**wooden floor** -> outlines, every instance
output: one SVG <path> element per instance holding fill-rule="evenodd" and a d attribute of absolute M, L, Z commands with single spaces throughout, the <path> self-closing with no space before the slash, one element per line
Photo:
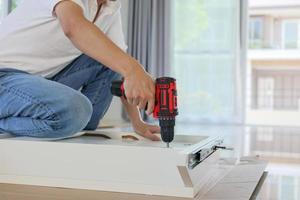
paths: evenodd
<path fill-rule="evenodd" d="M 132 195 L 128 194 L 126 195 L 119 193 L 113 193 L 94 191 L 82 190 L 78 190 L 59 188 L 38 187 L 30 186 L 16 185 L 4 184 L 0 184 L 0 199 L 3 200 L 119 200 L 123 199 L 134 200 L 170 200 L 170 198 L 157 197 L 153 196 Z M 172 198 L 172 200 L 185 200 L 181 198 L 179 198 Z"/>
<path fill-rule="evenodd" d="M 235 154 L 241 156 L 252 156 L 259 155 L 261 158 L 270 161 L 267 169 L 269 173 L 261 189 L 258 194 L 256 199 L 261 200 L 280 200 L 284 199 L 295 200 L 300 200 L 300 128 L 276 127 L 233 127 L 191 126 L 187 127 L 178 125 L 177 131 L 183 131 L 190 133 L 203 133 L 203 135 L 221 135 L 225 137 L 225 143 L 229 146 L 235 147 L 235 153 L 229 152 L 227 154 Z M 58 188 L 51 188 L 37 187 L 21 186 L 0 184 L 0 200 L 67 200 L 82 199 L 86 200 L 103 199 L 107 199 L 106 193 L 93 191 L 73 190 Z M 113 199 L 134 199 L 133 197 L 121 198 L 117 193 L 113 195 Z M 158 200 L 162 198 L 150 196 L 148 199 Z M 171 199 L 177 200 L 175 197 Z M 141 198 L 136 198 L 140 200 Z"/>

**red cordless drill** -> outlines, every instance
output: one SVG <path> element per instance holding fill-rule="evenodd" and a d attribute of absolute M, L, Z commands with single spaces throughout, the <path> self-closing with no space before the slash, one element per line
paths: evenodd
<path fill-rule="evenodd" d="M 174 137 L 175 118 L 178 114 L 177 103 L 177 98 L 176 81 L 174 78 L 166 77 L 156 78 L 156 83 L 155 88 L 156 86 L 155 99 L 155 105 L 153 115 L 154 118 L 159 119 L 159 124 L 161 128 L 161 136 L 163 141 L 166 143 L 168 148 L 170 143 L 173 141 Z M 113 81 L 111 87 L 111 93 L 116 96 L 126 98 L 123 83 L 123 81 Z"/>

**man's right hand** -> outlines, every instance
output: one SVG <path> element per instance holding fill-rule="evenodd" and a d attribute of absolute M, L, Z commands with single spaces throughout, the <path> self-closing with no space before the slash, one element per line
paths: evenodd
<path fill-rule="evenodd" d="M 154 108 L 155 100 L 155 82 L 152 78 L 143 68 L 143 67 L 137 64 L 138 65 L 133 66 L 129 73 L 124 77 L 124 88 L 126 97 L 129 104 L 138 106 L 140 109 L 144 109 L 146 106 L 146 104 L 148 104 L 146 113 L 149 115 L 153 112 Z"/>

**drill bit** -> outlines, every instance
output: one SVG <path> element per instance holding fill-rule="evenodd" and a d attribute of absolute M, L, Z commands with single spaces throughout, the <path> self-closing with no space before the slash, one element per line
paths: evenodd
<path fill-rule="evenodd" d="M 167 148 L 171 147 L 169 146 L 169 142 L 167 142 L 166 145 Z"/>

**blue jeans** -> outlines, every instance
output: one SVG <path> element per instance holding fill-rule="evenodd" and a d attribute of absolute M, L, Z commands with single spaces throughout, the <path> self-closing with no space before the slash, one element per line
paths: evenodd
<path fill-rule="evenodd" d="M 110 86 L 112 81 L 118 79 L 119 75 L 86 55 L 82 55 L 75 60 L 69 65 L 51 79 L 46 79 L 40 76 L 29 74 L 25 72 L 11 69 L 0 69 L 0 128 L 1 132 L 5 132 L 17 136 L 26 136 L 40 138 L 60 138 L 69 137 L 83 130 L 95 130 L 103 117 L 110 105 L 112 98 L 110 91 Z"/>

